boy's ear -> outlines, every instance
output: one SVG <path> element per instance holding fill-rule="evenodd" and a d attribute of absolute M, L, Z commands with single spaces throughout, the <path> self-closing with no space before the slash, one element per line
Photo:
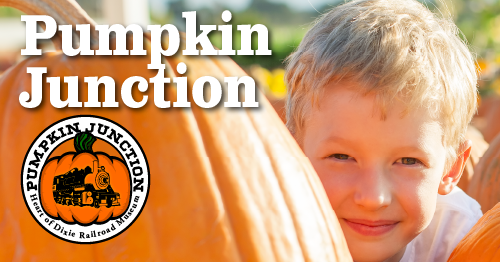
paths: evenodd
<path fill-rule="evenodd" d="M 448 172 L 448 173 L 443 176 L 440 182 L 438 193 L 442 195 L 446 195 L 450 193 L 455 186 L 457 185 L 465 167 L 467 161 L 470 155 L 471 150 L 472 142 L 471 140 L 465 140 L 460 146 L 459 150 L 459 154 L 453 165 Z"/>

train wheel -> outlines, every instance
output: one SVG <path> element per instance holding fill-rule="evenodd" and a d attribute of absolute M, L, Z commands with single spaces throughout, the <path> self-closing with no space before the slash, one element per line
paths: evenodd
<path fill-rule="evenodd" d="M 96 208 L 100 208 L 100 205 L 98 200 L 96 201 L 94 201 L 94 207 Z"/>
<path fill-rule="evenodd" d="M 112 205 L 112 200 L 108 199 L 107 200 L 107 208 L 110 208 Z"/>
<path fill-rule="evenodd" d="M 68 199 L 66 199 L 65 205 L 69 205 L 68 206 L 70 205 L 70 200 Z"/>

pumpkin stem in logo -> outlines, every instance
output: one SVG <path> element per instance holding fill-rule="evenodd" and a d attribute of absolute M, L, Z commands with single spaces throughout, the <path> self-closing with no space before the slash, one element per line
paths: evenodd
<path fill-rule="evenodd" d="M 74 146 L 77 153 L 81 153 L 85 152 L 89 153 L 93 153 L 92 147 L 94 143 L 97 139 L 96 140 L 95 136 L 88 132 L 83 132 L 77 134 L 74 139 Z"/>

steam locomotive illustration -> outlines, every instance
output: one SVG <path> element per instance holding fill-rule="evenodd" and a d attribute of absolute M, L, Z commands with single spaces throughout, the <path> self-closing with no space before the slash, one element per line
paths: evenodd
<path fill-rule="evenodd" d="M 56 203 L 64 205 L 83 206 L 92 206 L 99 209 L 101 205 L 105 205 L 106 207 L 119 206 L 120 193 L 114 192 L 111 186 L 109 173 L 106 172 L 104 166 L 98 167 L 98 161 L 93 161 L 93 169 L 88 166 L 83 169 L 74 168 L 64 174 L 55 176 L 53 182 L 53 196 Z"/>

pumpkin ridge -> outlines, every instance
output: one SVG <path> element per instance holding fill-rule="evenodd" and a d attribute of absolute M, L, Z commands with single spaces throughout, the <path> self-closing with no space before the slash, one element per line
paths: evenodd
<path fill-rule="evenodd" d="M 236 236 L 236 228 L 234 219 L 228 211 L 227 209 L 228 205 L 228 200 L 220 191 L 221 187 L 214 165 L 212 158 L 208 157 L 211 155 L 208 151 L 207 146 L 213 146 L 206 142 L 207 136 L 213 139 L 214 135 L 211 129 L 203 125 L 203 120 L 200 126 L 200 116 L 195 111 L 194 107 L 189 108 L 193 122 L 197 127 L 194 131 L 200 139 L 200 144 L 204 154 L 208 159 L 208 167 L 215 181 L 215 185 L 219 190 L 217 192 L 222 204 L 224 214 L 227 218 L 228 227 L 230 231 L 231 238 L 234 239 L 234 247 L 236 248 L 239 261 L 245 261 L 242 250 Z M 180 77 L 180 76 L 175 69 L 176 64 L 182 62 L 189 63 L 178 58 L 179 54 L 171 59 L 166 59 L 166 75 L 172 77 Z M 180 46 L 185 47 L 185 33 L 180 32 Z M 190 77 L 188 75 L 188 95 L 192 90 L 192 86 L 189 86 Z M 192 96 L 188 96 L 188 101 L 193 103 Z M 177 93 L 174 89 L 173 92 Z M 203 115 L 205 112 L 201 112 Z"/>
<path fill-rule="evenodd" d="M 342 232 L 338 219 L 335 213 L 332 209 L 324 188 L 309 159 L 302 154 L 302 150 L 295 139 L 291 136 L 289 130 L 283 125 L 279 129 L 282 136 L 285 140 L 284 146 L 286 146 L 288 152 L 292 152 L 294 157 L 297 159 L 302 159 L 301 164 L 310 186 L 319 206 L 325 222 L 329 232 L 329 238 L 334 244 L 334 246 L 342 246 L 342 249 L 334 249 L 333 252 L 338 262 L 346 258 L 352 259 L 348 250 L 347 243 L 343 234 L 341 235 L 335 234 L 335 232 Z M 317 194 L 324 194 L 324 197 L 321 197 Z M 264 100 L 269 104 L 268 99 Z M 324 193 L 317 193 L 322 192 Z"/>
<path fill-rule="evenodd" d="M 0 78 L 0 91 L 2 94 L 7 93 L 7 95 L 0 95 L 0 118 L 2 122 L 6 122 L 10 123 L 13 116 L 8 109 L 12 109 L 12 106 L 8 106 L 13 103 L 10 98 L 11 94 L 15 92 L 12 87 L 12 82 L 17 82 L 14 80 L 19 80 L 14 76 L 18 74 L 19 68 L 23 68 L 23 66 L 10 67 Z M 7 208 L 3 209 L 8 211 L 13 203 L 14 198 L 13 194 L 8 194 L 5 196 L 0 198 L 0 206 Z M 11 176 L 0 176 L 0 186 L 1 192 L 9 192 L 10 188 L 7 186 L 10 184 L 9 181 L 14 178 Z M 8 157 L 12 158 L 12 154 L 9 156 L 4 150 L 0 150 L 0 166 L 5 167 L 9 161 Z M 0 135 L 0 145 L 7 145 L 9 140 L 11 139 L 4 135 Z M 0 130 L 1 134 L 7 134 L 12 125 L 2 125 Z M 18 63 L 24 65 L 28 61 L 22 61 L 22 63 Z M 0 213 L 4 213 L 7 211 L 0 211 Z M 11 72 L 8 75 L 7 72 Z M 0 215 L 0 219 L 3 217 Z M 5 214 L 2 216 L 5 217 Z"/>
<path fill-rule="evenodd" d="M 20 80 L 15 76 L 22 74 L 21 69 L 27 68 L 26 64 L 31 61 L 29 59 L 25 59 L 14 67 L 10 68 L 0 76 L 0 92 L 3 93 L 7 90 L 7 94 L 1 95 L 0 98 L 0 115 L 3 122 L 9 121 L 13 116 L 7 109 L 13 109 L 12 103 L 15 102 L 11 99 L 7 99 L 12 96 L 16 97 L 15 93 L 19 93 L 25 90 L 18 90 L 23 88 L 23 85 L 17 82 Z M 5 130 L 10 128 L 12 125 L 2 125 L 2 133 L 6 133 Z M 10 82 L 15 82 L 10 84 L 4 84 L 5 81 Z M 10 86 L 10 88 L 6 88 L 2 89 L 3 86 Z M 12 88 L 16 86 L 18 88 Z M 12 71 L 12 73 L 8 72 Z M 2 138 L 5 136 L 1 136 Z M 4 138 L 7 139 L 7 137 Z"/>
<path fill-rule="evenodd" d="M 154 111 L 154 116 L 148 115 L 148 117 L 152 117 L 161 122 L 167 114 L 178 114 L 179 122 L 173 122 L 177 125 L 187 125 L 186 129 L 192 134 L 185 134 L 193 139 L 189 144 L 189 148 L 196 147 L 200 156 L 208 158 L 205 147 L 196 118 L 194 116 L 191 108 L 172 108 L 170 112 Z M 206 177 L 212 177 L 215 190 L 212 192 L 217 195 L 220 205 L 222 211 L 212 225 L 212 229 L 217 226 L 217 221 L 224 223 L 223 229 L 230 235 L 230 239 L 235 239 L 234 234 L 234 225 L 227 213 L 225 205 L 217 182 L 214 177 L 213 170 L 210 161 L 206 160 L 202 168 L 207 171 Z M 151 253 L 159 254 L 158 257 L 168 260 L 168 253 L 165 253 L 167 249 L 157 246 L 161 241 L 164 236 L 160 235 L 161 232 L 149 225 L 148 221 L 146 230 L 152 234 L 154 239 Z M 233 241 L 227 241 L 226 249 L 223 250 L 227 252 L 226 257 L 231 257 L 230 261 L 239 262 L 243 261 L 238 245 Z M 158 219 L 153 206 L 149 203 L 144 209 L 140 219 L 149 221 Z M 127 129 L 132 133 L 134 132 L 134 123 L 142 117 L 145 117 L 141 114 L 134 115 L 124 113 L 131 124 L 131 128 Z M 176 97 L 176 88 L 166 88 L 167 97 Z M 150 198 L 154 194 L 153 187 L 151 187 Z M 170 68 L 169 64 L 166 64 L 166 71 Z M 212 237 L 208 232 L 206 238 Z M 156 180 L 152 177 L 152 184 Z M 154 166 L 150 167 L 153 173 Z M 165 77 L 169 77 L 168 72 Z M 148 150 L 145 146 L 144 150 Z M 231 251 L 236 249 L 236 252 Z M 161 175 L 159 172 L 157 175 Z"/>
<path fill-rule="evenodd" d="M 338 245 L 340 241 L 347 250 L 347 246 L 346 241 L 345 239 L 338 240 L 340 239 L 333 239 L 332 234 L 335 230 L 331 227 L 334 226 L 329 223 L 329 222 L 334 221 L 337 221 L 332 219 L 332 217 L 336 219 L 338 218 L 334 215 L 336 214 L 331 215 L 325 214 L 325 209 L 320 208 L 319 210 L 324 219 L 326 223 L 324 226 L 327 228 L 330 233 L 330 237 L 329 238 L 333 246 L 334 245 Z M 306 178 L 308 182 L 310 187 L 317 189 L 312 191 L 313 195 L 316 201 L 321 204 L 325 204 L 319 199 L 318 192 L 317 193 L 318 187 L 314 188 L 315 184 L 317 186 L 320 181 L 317 181 L 314 185 L 312 180 L 311 179 L 319 180 L 319 178 L 316 179 L 306 175 Z M 340 261 L 343 256 L 345 256 L 345 254 L 338 255 L 340 254 L 336 252 L 333 252 L 336 258 L 336 260 Z M 341 231 L 340 225 L 338 223 L 337 226 L 337 230 Z M 326 208 L 331 208 L 330 204 L 328 202 L 328 207 Z M 319 190 L 324 190 L 321 186 Z M 308 167 L 312 170 L 314 168 L 310 167 Z M 333 213 L 333 208 L 332 211 Z"/>
<path fill-rule="evenodd" d="M 227 209 L 228 201 L 221 192 L 221 187 L 220 182 L 217 175 L 214 169 L 213 160 L 209 157 L 210 155 L 207 149 L 207 142 L 204 140 L 206 139 L 203 133 L 208 133 L 210 137 L 213 137 L 212 131 L 210 129 L 200 125 L 198 122 L 199 120 L 196 114 L 191 110 L 194 121 L 193 121 L 196 125 L 197 129 L 195 129 L 196 133 L 198 134 L 201 141 L 201 146 L 203 150 L 204 155 L 207 156 L 208 160 L 209 170 L 210 170 L 215 182 L 215 186 L 220 190 L 217 192 L 222 203 L 223 210 L 224 214 L 227 218 L 227 223 L 229 224 L 228 228 L 230 229 L 231 238 L 235 240 L 234 242 L 234 246 L 237 250 L 236 254 L 238 255 L 238 261 L 244 261 L 242 249 L 239 242 L 237 241 L 236 232 L 236 228 L 235 224 L 234 219 L 228 211 Z"/>
<path fill-rule="evenodd" d="M 228 229 L 230 229 L 229 233 L 231 238 L 236 240 L 236 234 L 234 220 L 230 214 L 227 210 L 227 201 L 221 193 L 220 189 L 221 187 L 217 178 L 212 162 L 208 156 L 209 156 L 202 132 L 201 133 L 202 128 L 199 124 L 195 114 L 191 108 L 187 114 L 192 119 L 191 123 L 195 125 L 196 128 L 192 129 L 200 143 L 200 146 L 204 156 L 207 157 L 208 161 L 206 161 L 208 166 L 207 167 L 210 172 L 210 174 L 213 178 L 215 185 L 218 190 L 216 192 L 222 204 L 222 210 L 218 215 L 212 226 L 212 229 L 226 217 L 226 223 L 228 223 Z M 240 246 L 237 241 L 233 241 L 235 242 L 231 245 L 237 250 L 238 262 L 244 261 L 242 256 L 242 252 Z M 189 98 L 191 101 L 192 97 Z"/>
<path fill-rule="evenodd" d="M 293 225 L 294 233 L 296 242 L 299 247 L 298 250 L 302 258 L 307 261 L 304 250 L 308 250 L 304 246 L 300 238 L 300 231 L 297 230 L 297 222 L 294 218 L 293 214 L 295 214 L 291 208 L 290 201 L 290 196 L 285 194 L 287 188 L 284 184 L 282 180 L 283 179 L 283 174 L 279 168 L 276 160 L 273 153 L 271 154 L 273 151 L 270 144 L 260 142 L 266 154 L 264 155 L 268 161 L 270 166 L 272 170 L 275 175 L 274 179 L 280 190 L 279 195 L 285 204 L 286 209 L 288 217 Z M 259 127 L 255 122 L 251 115 L 247 113 L 249 109 L 245 108 L 245 116 L 248 117 L 249 121 L 256 136 L 262 139 L 266 139 Z M 279 254 L 273 249 L 273 254 L 275 255 L 276 261 L 279 261 Z M 267 235 L 271 243 L 273 242 L 270 235 Z M 230 74 L 231 72 L 224 71 L 224 74 Z M 223 65 L 216 63 L 220 68 Z M 261 110 L 266 110 L 262 108 Z"/>
<path fill-rule="evenodd" d="M 281 190 L 281 194 L 283 200 L 286 204 L 287 210 L 294 227 L 296 239 L 297 242 L 300 247 L 300 251 L 303 259 L 307 262 L 307 257 L 304 253 L 307 249 L 304 244 L 301 240 L 299 236 L 301 233 L 298 231 L 297 222 L 293 215 L 296 212 L 293 212 L 290 206 L 290 196 L 286 195 L 283 193 L 286 188 L 282 182 L 283 176 L 281 170 L 277 166 L 276 160 L 268 157 L 272 168 L 275 174 L 279 174 L 280 176 L 276 178 L 277 183 Z M 247 114 L 254 129 L 260 137 L 262 134 L 259 129 L 257 125 L 251 115 Z M 273 156 L 271 148 L 270 149 L 271 145 L 267 144 L 263 144 L 264 149 L 268 156 Z"/>
<path fill-rule="evenodd" d="M 192 118 L 190 122 L 197 128 L 192 129 L 198 139 L 203 155 L 209 160 L 205 162 L 209 165 L 207 167 L 210 172 L 210 174 L 213 178 L 215 187 L 219 190 L 215 191 L 222 204 L 221 212 L 217 216 L 216 220 L 213 222 L 211 232 L 215 226 L 223 221 L 225 216 L 227 225 L 229 230 L 230 238 L 236 240 L 236 236 L 234 219 L 230 214 L 227 209 L 227 199 L 221 194 L 220 187 L 221 189 L 220 181 L 218 181 L 212 162 L 208 156 L 209 156 L 202 132 L 201 133 L 202 128 L 199 124 L 195 114 L 191 108 L 187 114 L 186 112 L 187 117 Z M 238 260 L 234 262 L 240 262 L 244 261 L 244 260 L 240 246 L 237 241 L 234 241 L 232 245 L 236 250 L 236 253 Z M 192 96 L 188 99 L 192 100 Z"/>
<path fill-rule="evenodd" d="M 272 140 L 264 136 L 265 130 L 260 131 L 262 129 L 260 125 L 258 125 L 258 119 L 247 111 L 246 112 L 250 119 L 254 127 L 262 138 Z M 314 185 L 311 180 L 315 178 L 310 175 L 306 175 L 307 183 L 309 184 L 309 188 L 314 188 L 321 184 L 319 177 Z M 281 179 L 285 179 L 282 173 L 276 167 L 277 161 L 273 159 L 272 164 L 274 170 L 275 168 L 275 174 L 280 174 L 278 181 L 280 186 L 283 184 Z M 340 240 L 329 237 L 330 240 L 333 246 L 338 245 L 341 241 L 347 247 L 345 239 Z M 318 206 L 318 209 L 325 221 L 334 221 L 333 219 L 323 212 L 322 213 L 323 209 L 319 208 L 322 206 Z M 270 149 L 274 145 L 271 143 L 267 143 L 265 146 L 266 152 L 271 156 L 275 156 L 275 154 L 271 154 L 272 150 Z M 317 191 L 312 190 L 312 195 L 320 205 L 323 204 L 318 195 Z M 303 252 L 308 251 L 308 249 L 298 236 L 299 243 L 302 249 L 300 250 Z M 338 254 L 335 252 L 329 253 L 336 257 L 336 261 L 340 261 L 340 260 L 344 254 Z M 333 229 L 331 224 L 327 223 L 327 224 L 322 225 L 327 228 L 330 233 L 336 231 Z M 312 167 L 306 167 L 303 162 L 300 168 L 302 171 L 309 170 L 307 169 L 313 170 Z M 270 108 L 270 103 L 266 100 L 264 101 L 260 101 L 264 103 L 263 109 Z M 289 205 L 290 197 L 285 197 L 287 203 L 287 207 L 292 214 L 296 213 L 291 210 Z M 309 253 L 303 254 L 305 260 L 308 261 L 311 257 Z M 297 224 L 299 224 L 296 219 L 293 219 L 294 225 L 297 231 L 297 227 Z M 281 135 L 276 137 L 272 139 L 282 139 Z M 291 149 L 291 145 L 287 143 L 283 143 L 285 144 Z M 327 208 L 331 209 L 329 202 Z M 294 152 L 292 150 L 288 150 L 284 149 L 289 152 Z M 278 117 L 278 119 L 274 121 L 281 121 Z M 311 172 L 311 174 L 316 174 L 315 172 Z M 297 235 L 301 234 L 299 230 Z M 287 128 L 283 127 L 282 130 Z M 265 117 L 271 117 L 270 115 Z M 292 218 L 296 218 L 293 215 Z M 328 258 L 329 261 L 332 258 Z M 337 229 L 340 230 L 340 227 Z M 329 234 L 330 236 L 333 234 Z M 336 219 L 336 217 L 333 218 Z"/>
<path fill-rule="evenodd" d="M 222 223 L 225 216 L 229 226 L 231 239 L 236 239 L 235 234 L 235 229 L 234 222 L 229 213 L 227 212 L 225 199 L 220 192 L 220 186 L 214 172 L 213 166 L 208 155 L 207 150 L 200 127 L 196 118 L 191 108 L 188 113 L 184 113 L 186 114 L 186 118 L 191 117 L 193 121 L 189 121 L 196 127 L 192 129 L 194 134 L 197 138 L 203 154 L 203 156 L 207 157 L 208 161 L 206 161 L 208 166 L 207 166 L 211 176 L 214 178 L 215 185 L 218 189 L 216 192 L 219 198 L 222 203 L 222 208 L 212 225 L 211 231 L 213 231 L 217 224 Z M 233 243 L 233 245 L 237 250 L 238 260 L 239 262 L 244 261 L 238 243 Z M 202 239 L 196 244 L 200 244 L 207 240 Z M 175 89 L 172 91 L 176 93 Z"/>
<path fill-rule="evenodd" d="M 238 231 L 235 225 L 245 225 L 249 223 L 240 221 L 235 224 L 233 214 L 237 208 L 231 203 L 234 202 L 233 197 L 237 196 L 231 186 L 234 182 L 227 182 L 227 177 L 231 177 L 231 175 L 234 171 L 228 169 L 229 162 L 221 162 L 222 156 L 225 154 L 221 152 L 222 148 L 213 142 L 218 141 L 222 143 L 215 130 L 213 130 L 214 123 L 210 123 L 214 115 L 222 116 L 227 114 L 211 111 L 206 111 L 196 106 L 192 106 L 192 110 L 198 126 L 203 142 L 205 152 L 208 157 L 213 174 L 218 187 L 223 193 L 221 196 L 230 224 L 238 253 L 242 261 L 248 260 L 253 261 L 253 260 L 260 261 L 262 257 L 267 257 L 264 250 L 258 248 L 258 244 L 247 239 L 243 239 L 241 235 Z M 195 59 L 200 63 L 206 63 L 208 57 L 203 57 L 203 59 Z M 266 249 L 271 252 L 274 258 L 276 254 L 273 248 Z M 246 185 L 247 190 L 251 191 L 246 182 L 241 182 Z M 248 215 L 245 215 L 245 220 L 249 219 Z M 270 235 L 265 233 L 268 240 Z M 256 203 L 253 198 L 251 203 Z M 184 61 L 189 65 L 189 61 Z M 247 254 L 244 259 L 243 254 Z M 246 243 L 241 243 L 242 240 Z M 226 182 L 225 184 L 221 180 Z"/>

